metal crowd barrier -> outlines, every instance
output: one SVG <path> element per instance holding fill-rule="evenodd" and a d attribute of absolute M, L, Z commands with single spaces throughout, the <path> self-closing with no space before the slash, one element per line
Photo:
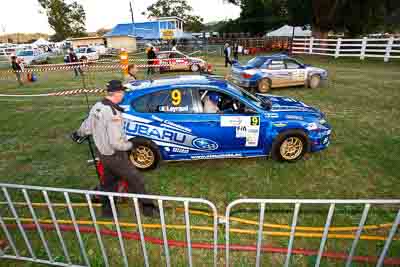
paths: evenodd
<path fill-rule="evenodd" d="M 225 236 L 226 244 L 225 248 L 226 266 L 229 266 L 230 260 L 230 218 L 233 208 L 239 205 L 259 204 L 259 216 L 256 252 L 256 266 L 261 266 L 261 248 L 262 248 L 264 220 L 266 212 L 266 205 L 277 205 L 288 204 L 294 206 L 292 221 L 290 229 L 290 234 L 284 266 L 290 266 L 290 262 L 292 253 L 296 230 L 297 223 L 301 206 L 310 205 L 329 205 L 329 208 L 315 264 L 315 267 L 320 266 L 321 261 L 331 225 L 332 220 L 335 210 L 335 206 L 340 204 L 349 205 L 363 205 L 363 210 L 354 239 L 348 254 L 345 266 L 350 267 L 352 263 L 352 260 L 371 207 L 373 205 L 400 205 L 400 204 L 400 200 L 319 200 L 285 199 L 242 199 L 231 202 L 226 208 L 225 221 Z M 396 217 L 391 227 L 383 248 L 376 264 L 377 267 L 383 266 L 384 261 L 400 223 L 400 206 L 399 206 Z"/>
<path fill-rule="evenodd" d="M 0 224 L 11 250 L 2 250 L 0 246 L 0 258 L 26 261 L 57 266 L 91 266 L 86 248 L 83 241 L 81 230 L 78 224 L 70 195 L 75 194 L 83 196 L 86 200 L 89 208 L 91 219 L 95 228 L 96 237 L 100 248 L 103 262 L 106 267 L 110 266 L 110 262 L 105 250 L 106 246 L 99 227 L 92 201 L 92 196 L 108 197 L 110 201 L 113 215 L 113 220 L 119 242 L 120 250 L 123 260 L 124 266 L 129 266 L 128 260 L 116 207 L 116 199 L 122 198 L 133 201 L 134 213 L 137 220 L 137 227 L 139 232 L 142 254 L 145 266 L 149 266 L 149 256 L 147 251 L 142 220 L 140 212 L 139 203 L 139 199 L 147 199 L 155 201 L 158 205 L 161 225 L 163 245 L 163 249 L 166 265 L 171 267 L 171 259 L 167 236 L 167 231 L 164 212 L 165 210 L 164 204 L 167 202 L 176 202 L 183 204 L 184 212 L 188 265 L 192 267 L 192 253 L 191 230 L 189 208 L 191 204 L 198 204 L 207 205 L 212 214 L 213 226 L 213 258 L 214 266 L 217 266 L 217 239 L 218 235 L 217 230 L 217 210 L 214 204 L 207 200 L 196 198 L 174 197 L 102 192 L 81 190 L 63 189 L 20 185 L 0 184 L 1 191 L 5 198 L 7 204 L 15 220 L 17 227 L 28 250 L 29 256 L 23 256 L 17 246 L 12 234 L 3 217 L 2 210 L 0 210 Z M 85 265 L 80 265 L 72 262 L 70 254 L 68 250 L 54 209 L 55 205 L 51 201 L 49 195 L 54 192 L 59 193 L 64 198 L 75 232 L 83 259 Z M 45 205 L 50 213 L 52 225 L 56 231 L 66 262 L 61 262 L 50 252 L 49 245 L 45 237 L 43 228 L 35 210 L 30 196 L 33 192 L 41 194 L 45 201 Z M 31 241 L 28 237 L 26 231 L 23 226 L 23 222 L 17 211 L 14 200 L 8 191 L 13 190 L 13 194 L 22 193 L 24 200 L 28 207 L 47 258 L 42 259 L 36 254 Z M 9 255 L 9 251 L 14 252 Z"/>
<path fill-rule="evenodd" d="M 338 228 L 351 228 L 356 234 L 347 236 L 352 245 L 344 256 L 346 267 L 350 267 L 355 256 L 356 248 L 363 237 L 362 232 L 373 227 L 379 230 L 382 225 L 372 226 L 366 224 L 368 216 L 372 217 L 370 209 L 385 205 L 390 207 L 390 219 L 395 215 L 395 220 L 383 225 L 388 229 L 388 236 L 368 236 L 382 239 L 384 243 L 378 257 L 369 257 L 377 267 L 382 267 L 387 260 L 392 260 L 387 255 L 393 240 L 399 240 L 396 235 L 400 222 L 400 200 L 313 200 L 291 199 L 242 199 L 231 202 L 226 208 L 225 217 L 218 215 L 216 206 L 208 200 L 196 198 L 156 196 L 53 188 L 0 183 L 0 205 L 0 259 L 17 260 L 57 266 L 92 266 L 87 248 L 88 240 L 82 236 L 89 231 L 82 225 L 87 224 L 94 225 L 89 232 L 97 235 L 94 241 L 98 246 L 100 259 L 105 266 L 114 266 L 106 249 L 111 246 L 104 240 L 106 235 L 114 236 L 118 248 L 117 252 L 122 260 L 124 267 L 134 263 L 128 261 L 127 244 L 123 241 L 130 235 L 140 242 L 138 249 L 141 253 L 145 266 L 150 266 L 149 244 L 152 238 L 145 236 L 144 229 L 149 226 L 143 223 L 139 202 L 142 198 L 152 200 L 158 205 L 161 236 L 157 244 L 162 245 L 163 257 L 155 259 L 157 263 L 165 262 L 168 267 L 173 265 L 171 258 L 177 255 L 170 252 L 171 246 L 178 243 L 185 248 L 185 260 L 190 267 L 194 265 L 192 249 L 210 249 L 213 256 L 212 260 L 213 264 L 202 264 L 217 266 L 218 261 L 221 265 L 232 266 L 232 251 L 242 245 L 231 245 L 232 233 L 249 230 L 237 229 L 232 228 L 232 222 L 242 222 L 246 219 L 231 217 L 237 209 L 247 212 L 248 207 L 257 205 L 258 221 L 250 221 L 258 230 L 252 231 L 256 237 L 254 249 L 247 249 L 251 252 L 246 257 L 252 259 L 251 253 L 255 251 L 255 266 L 262 266 L 263 239 L 269 236 L 263 229 L 273 224 L 265 224 L 265 218 L 274 219 L 271 208 L 285 205 L 290 207 L 288 220 L 292 223 L 275 225 L 291 232 L 278 232 L 289 239 L 287 248 L 278 248 L 285 255 L 284 266 L 289 266 L 296 251 L 293 247 L 296 236 L 302 234 L 297 229 L 318 228 L 319 249 L 315 251 L 315 267 L 320 266 L 327 241 Z M 165 203 L 182 206 L 184 225 L 175 229 L 184 230 L 185 242 L 168 239 L 167 234 L 170 225 L 167 225 L 165 212 L 167 207 Z M 332 219 L 342 205 L 353 207 L 361 207 L 361 216 L 357 227 L 332 227 Z M 312 227 L 298 226 L 300 213 L 311 206 L 325 207 L 323 211 L 327 210 L 324 227 Z M 93 203 L 93 197 L 105 197 L 110 200 L 112 211 L 112 223 L 113 231 L 99 227 L 104 223 L 96 215 L 95 208 L 101 205 Z M 190 223 L 191 208 L 197 205 L 206 206 L 208 211 L 193 211 L 207 216 L 212 222 L 212 226 L 200 226 Z M 116 206 L 123 198 L 133 209 L 128 216 L 136 218 L 132 224 L 120 221 Z M 208 243 L 197 243 L 192 241 L 192 229 L 206 230 L 213 234 Z M 74 259 L 78 255 L 72 253 L 68 246 L 71 242 L 66 235 L 67 229 L 76 241 L 76 250 L 80 252 L 79 261 Z M 218 222 L 225 227 L 225 245 L 218 243 Z M 68 223 L 73 225 L 66 228 L 67 221 L 57 218 L 58 207 L 66 207 L 65 213 L 69 218 Z M 79 216 L 83 210 L 78 211 L 78 207 L 87 207 L 90 221 L 80 221 Z M 45 231 L 50 229 L 55 231 L 51 244 L 46 237 Z M 38 211 L 37 206 L 42 207 L 52 219 L 42 220 L 42 210 Z M 135 225 L 137 232 L 129 232 L 121 230 L 128 225 Z M 222 256 L 218 259 L 218 249 L 225 250 L 225 263 Z M 61 256 L 54 252 L 54 244 L 59 244 Z M 29 238 L 28 230 L 37 234 L 36 239 Z M 39 199 L 44 199 L 41 203 L 34 203 Z M 82 201 L 78 203 L 75 201 L 78 197 Z M 400 259 L 396 257 L 395 262 L 400 263 Z M 28 214 L 31 218 L 24 218 Z M 24 211 L 20 206 L 26 207 Z M 25 224 L 28 220 L 31 224 Z M 51 202 L 56 200 L 60 203 Z"/>

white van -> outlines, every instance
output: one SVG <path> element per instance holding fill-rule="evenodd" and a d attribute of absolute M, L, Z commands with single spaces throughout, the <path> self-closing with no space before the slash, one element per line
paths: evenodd
<path fill-rule="evenodd" d="M 99 58 L 99 54 L 96 50 L 95 48 L 89 47 L 81 47 L 77 49 L 76 48 L 75 52 L 79 60 L 90 60 L 88 61 L 98 60 Z"/>
<path fill-rule="evenodd" d="M 23 64 L 25 65 L 29 65 L 43 63 L 47 62 L 48 58 L 48 55 L 42 51 L 38 49 L 33 49 L 35 50 L 24 50 L 18 51 L 16 55 L 18 59 L 20 59 Z"/>

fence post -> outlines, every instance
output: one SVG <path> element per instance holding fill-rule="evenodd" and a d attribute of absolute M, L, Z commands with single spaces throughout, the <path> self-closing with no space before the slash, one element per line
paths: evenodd
<path fill-rule="evenodd" d="M 394 37 L 390 37 L 388 40 L 387 46 L 386 47 L 386 51 L 384 59 L 384 62 L 388 62 L 389 61 L 392 48 L 392 46 L 394 42 Z"/>
<path fill-rule="evenodd" d="M 309 44 L 309 54 L 312 54 L 313 50 L 314 37 L 311 37 L 309 41 L 310 41 Z"/>
<path fill-rule="evenodd" d="M 338 38 L 337 41 L 335 52 L 335 58 L 338 58 L 340 55 L 340 50 L 341 46 L 342 38 Z"/>
<path fill-rule="evenodd" d="M 362 43 L 361 51 L 360 55 L 360 59 L 363 60 L 365 59 L 366 48 L 368 39 L 367 37 L 364 37 Z"/>

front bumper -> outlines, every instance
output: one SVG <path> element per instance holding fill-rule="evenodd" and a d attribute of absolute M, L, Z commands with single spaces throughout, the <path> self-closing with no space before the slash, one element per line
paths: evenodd
<path fill-rule="evenodd" d="M 316 152 L 325 149 L 330 145 L 332 129 L 330 128 L 326 130 L 322 130 L 314 131 L 310 132 L 309 137 L 310 146 L 309 147 L 310 152 Z"/>

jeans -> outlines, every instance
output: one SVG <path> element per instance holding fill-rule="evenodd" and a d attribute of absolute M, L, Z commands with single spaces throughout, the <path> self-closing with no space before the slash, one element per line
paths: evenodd
<path fill-rule="evenodd" d="M 129 193 L 140 194 L 146 194 L 145 187 L 145 179 L 143 175 L 137 170 L 129 159 L 128 152 L 124 151 L 117 151 L 114 155 L 108 156 L 100 155 L 100 159 L 103 164 L 104 168 L 104 178 L 103 191 L 110 192 L 114 192 L 117 184 L 120 179 L 126 180 L 128 184 L 128 189 Z M 153 201 L 146 199 L 139 199 L 139 203 L 143 206 L 154 206 Z M 108 197 L 104 197 L 103 200 L 103 209 L 110 210 L 111 206 Z"/>

